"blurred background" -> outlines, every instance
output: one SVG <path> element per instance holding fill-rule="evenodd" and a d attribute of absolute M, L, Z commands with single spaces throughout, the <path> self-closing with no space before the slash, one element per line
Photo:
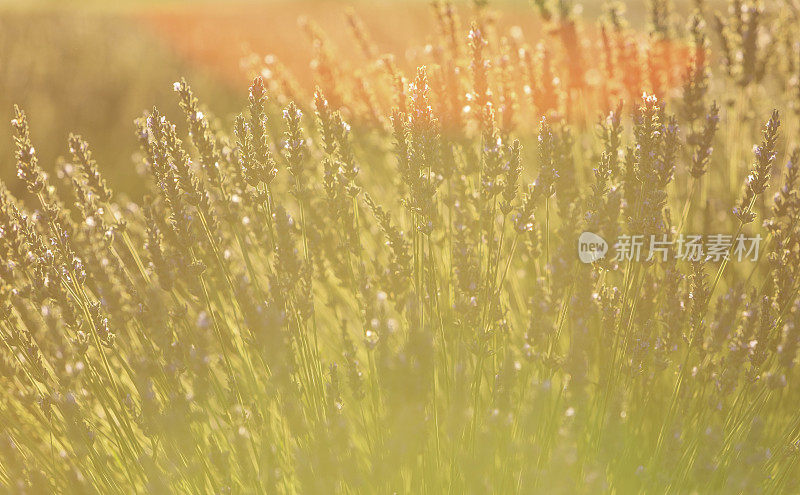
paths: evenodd
<path fill-rule="evenodd" d="M 348 53 L 348 45 L 354 43 L 347 26 L 346 7 L 353 7 L 381 51 L 402 57 L 411 46 L 421 47 L 433 29 L 434 21 L 429 0 L 346 1 L 314 0 L 270 0 L 241 2 L 153 1 L 58 1 L 30 0 L 23 2 L 0 1 L 0 175 L 13 192 L 19 191 L 9 124 L 15 103 L 25 109 L 31 122 L 33 138 L 43 168 L 51 172 L 58 157 L 66 154 L 66 141 L 70 132 L 81 134 L 91 143 L 97 160 L 114 188 L 126 189 L 135 173 L 131 156 L 136 150 L 133 120 L 155 105 L 170 118 L 181 121 L 172 83 L 185 76 L 200 99 L 215 116 L 227 122 L 246 105 L 248 78 L 242 62 L 247 56 L 274 54 L 293 74 L 301 85 L 310 85 L 312 45 L 297 21 L 305 16 L 322 27 L 339 53 Z M 504 0 L 492 2 L 500 23 L 538 30 L 535 10 L 527 0 Z M 632 24 L 646 22 L 645 2 L 628 2 L 628 18 Z M 581 7 L 585 21 L 601 16 L 603 1 L 586 1 Z M 465 1 L 458 5 L 463 23 L 469 22 L 471 2 Z"/>

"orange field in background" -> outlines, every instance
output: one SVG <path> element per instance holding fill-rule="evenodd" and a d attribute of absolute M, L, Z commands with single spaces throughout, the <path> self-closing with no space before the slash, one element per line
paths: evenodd
<path fill-rule="evenodd" d="M 317 22 L 344 57 L 360 56 L 349 30 L 345 15 L 346 5 L 338 1 L 323 0 L 311 3 L 288 0 L 279 0 L 268 4 L 250 3 L 155 6 L 134 15 L 159 37 L 169 43 L 173 49 L 188 60 L 208 68 L 220 77 L 232 82 L 242 82 L 239 60 L 248 53 L 275 54 L 301 81 L 310 77 L 309 61 L 312 54 L 312 46 L 299 25 L 299 19 L 306 17 Z M 408 49 L 424 46 L 435 27 L 434 13 L 430 6 L 423 2 L 406 4 L 399 2 L 387 4 L 360 4 L 353 10 L 364 22 L 371 37 L 381 52 L 404 56 Z M 513 26 L 520 27 L 527 41 L 533 44 L 548 36 L 533 7 L 507 7 L 496 13 L 497 25 L 503 33 Z M 459 10 L 465 41 L 467 35 L 472 8 L 464 7 Z M 583 27 L 585 35 L 597 38 L 597 19 L 586 18 Z M 676 57 L 675 63 L 685 64 L 687 50 L 683 49 L 684 57 Z"/>
<path fill-rule="evenodd" d="M 273 54 L 302 82 L 307 82 L 311 76 L 309 64 L 313 52 L 311 43 L 299 25 L 299 19 L 307 17 L 319 25 L 342 54 L 348 57 L 360 55 L 349 32 L 342 2 L 322 1 L 311 3 L 290 1 L 272 1 L 269 5 L 240 3 L 229 4 L 178 5 L 152 8 L 135 15 L 149 28 L 188 61 L 201 65 L 223 80 L 239 85 L 245 76 L 240 66 L 241 59 L 252 52 L 261 55 Z M 432 30 L 434 18 L 428 5 L 415 3 L 411 5 L 360 5 L 356 13 L 362 17 L 379 49 L 383 52 L 401 55 L 412 43 L 420 43 Z M 529 14 L 526 20 L 533 23 L 534 17 Z"/>

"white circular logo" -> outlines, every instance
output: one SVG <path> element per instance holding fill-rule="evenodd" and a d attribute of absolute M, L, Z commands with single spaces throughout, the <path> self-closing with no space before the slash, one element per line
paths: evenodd
<path fill-rule="evenodd" d="M 582 232 L 578 239 L 578 253 L 580 261 L 584 263 L 591 263 L 600 259 L 604 258 L 607 253 L 609 248 L 607 242 L 600 236 L 591 232 Z"/>

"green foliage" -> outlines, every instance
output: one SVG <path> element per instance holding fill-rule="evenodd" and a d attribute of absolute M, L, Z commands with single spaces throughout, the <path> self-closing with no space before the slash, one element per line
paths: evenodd
<path fill-rule="evenodd" d="M 626 29 L 618 7 L 611 8 L 597 40 L 586 33 L 571 2 L 535 3 L 554 36 L 532 49 L 521 32 L 500 33 L 484 2 L 474 2 L 475 23 L 463 30 L 452 4 L 434 1 L 438 30 L 429 50 L 420 50 L 409 75 L 371 43 L 363 24 L 349 12 L 364 73 L 335 51 L 315 25 L 306 26 L 315 47 L 316 89 L 304 93 L 271 57 L 254 80 L 231 129 L 219 129 L 184 79 L 173 85 L 184 121 L 174 123 L 155 107 L 135 122 L 145 200 L 136 204 L 117 192 L 83 138 L 71 134 L 55 175 L 43 171 L 25 112 L 16 109 L 12 125 L 21 195 L 0 190 L 0 484 L 8 493 L 784 493 L 798 491 L 800 426 L 797 352 L 800 341 L 800 200 L 796 144 L 796 73 L 797 47 L 785 39 L 798 20 L 791 11 L 762 12 L 757 4 L 720 18 L 727 62 L 718 67 L 710 61 L 701 12 L 682 27 L 665 1 L 652 3 L 650 40 Z M 593 263 L 581 264 L 575 246 L 582 231 L 597 232 L 613 243 L 617 235 L 759 234 L 764 237 L 760 260 L 616 260 L 613 253 Z M 750 40 L 757 31 L 773 40 Z"/>

